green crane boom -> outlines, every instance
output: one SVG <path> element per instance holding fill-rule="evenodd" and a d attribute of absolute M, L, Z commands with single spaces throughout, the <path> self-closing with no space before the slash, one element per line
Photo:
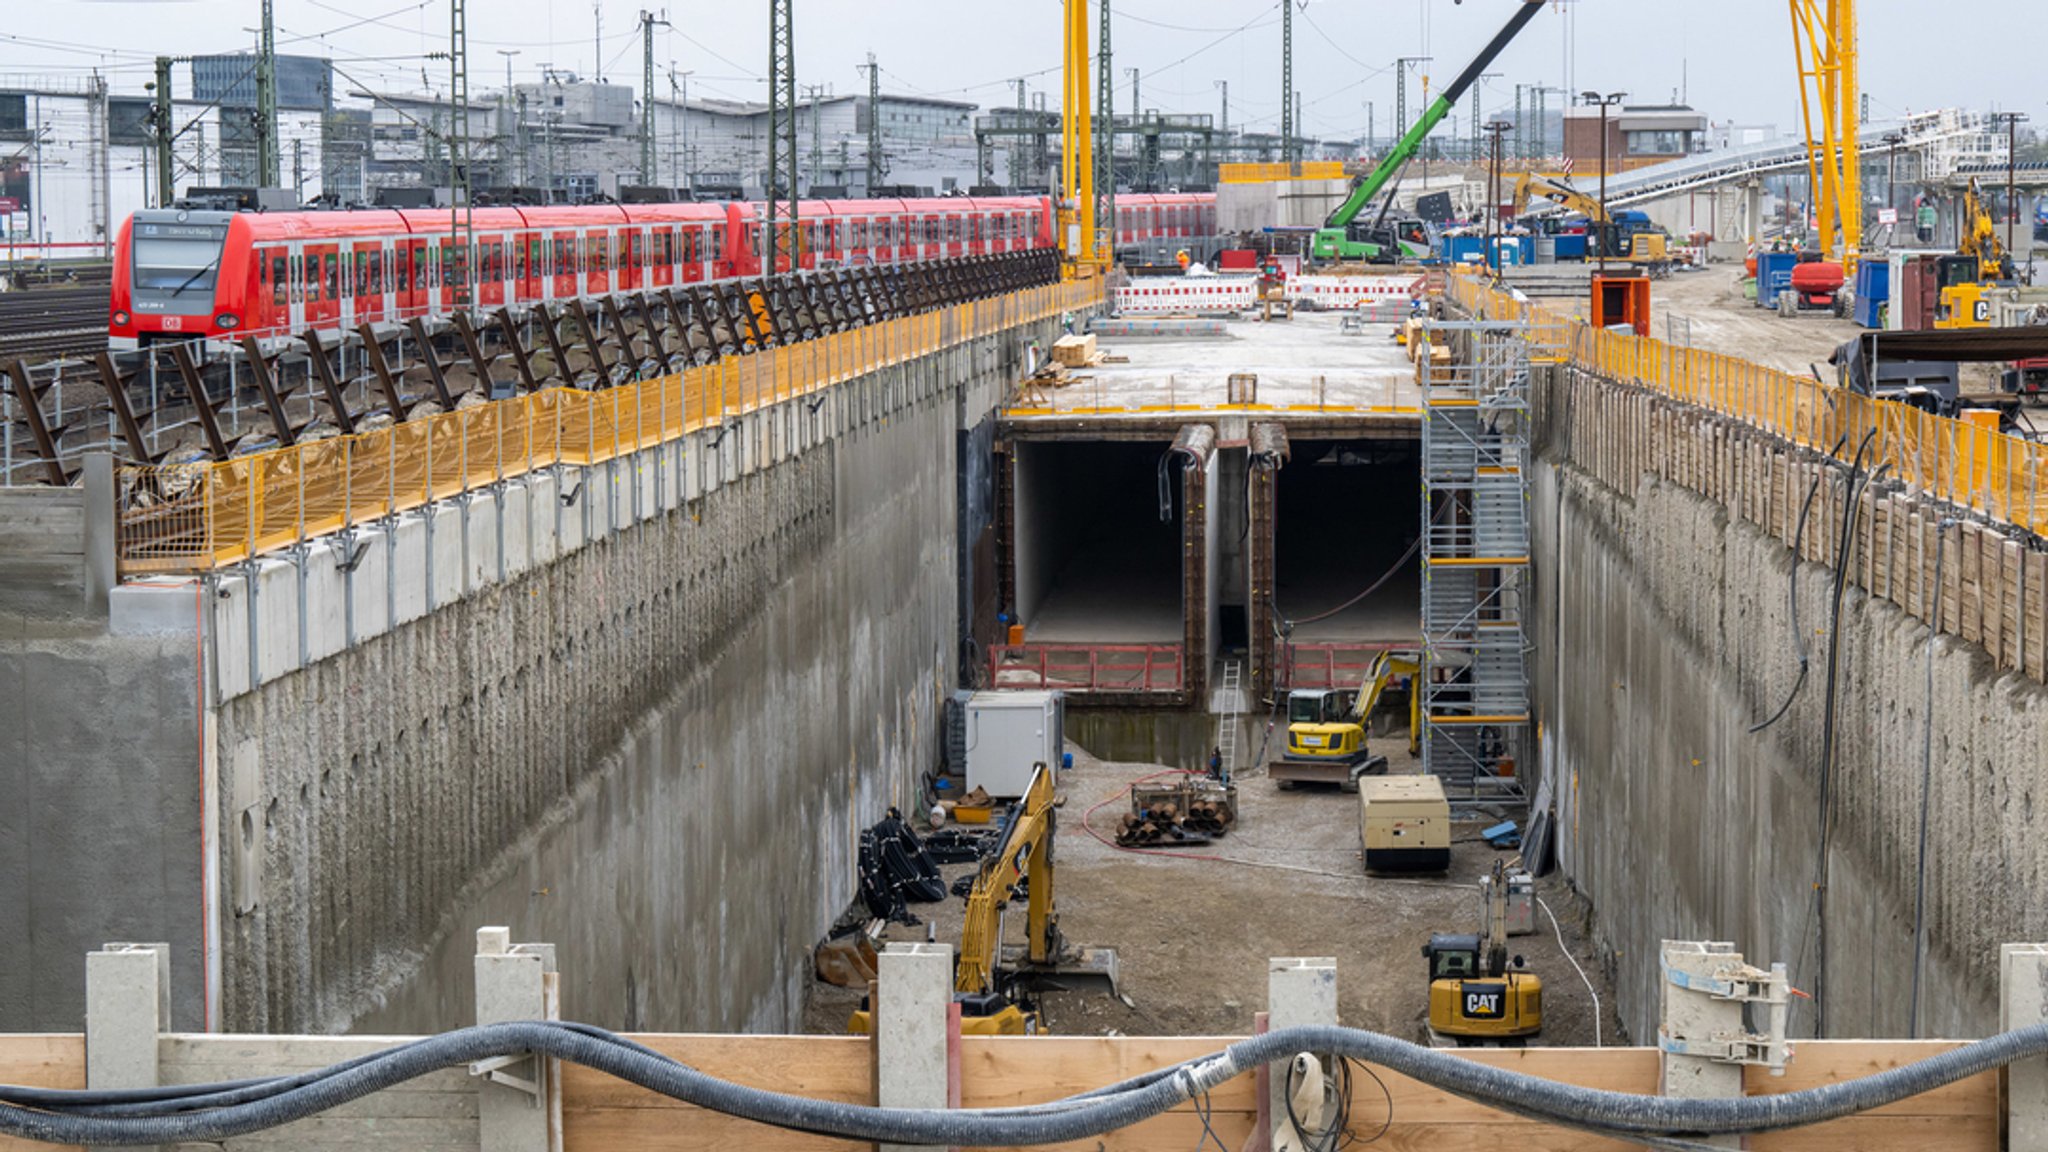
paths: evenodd
<path fill-rule="evenodd" d="M 1538 13 L 1544 0 L 1520 0 L 1516 13 L 1486 47 L 1428 107 L 1369 176 L 1359 182 L 1316 234 L 1311 253 L 1318 260 L 1357 259 L 1376 260 L 1425 255 L 1427 247 L 1384 227 L 1385 207 L 1371 225 L 1360 225 L 1359 218 L 1367 206 L 1384 191 L 1389 192 L 1432 131 L 1447 118 L 1465 93 Z"/>

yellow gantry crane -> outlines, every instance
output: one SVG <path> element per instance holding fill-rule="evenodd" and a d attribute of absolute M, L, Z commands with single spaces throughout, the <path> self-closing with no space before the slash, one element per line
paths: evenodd
<path fill-rule="evenodd" d="M 1060 244 L 1066 279 L 1088 279 L 1102 273 L 1109 264 L 1108 238 L 1097 231 L 1097 206 L 1093 167 L 1094 144 L 1091 108 L 1088 0 L 1064 0 L 1064 47 L 1062 117 L 1061 192 L 1059 208 Z"/>
<path fill-rule="evenodd" d="M 1860 190 L 1859 103 L 1855 0 L 1789 0 L 1808 148 L 1809 173 L 1817 214 L 1818 238 L 1823 254 L 1839 261 L 1852 277 L 1860 251 L 1864 209 Z"/>

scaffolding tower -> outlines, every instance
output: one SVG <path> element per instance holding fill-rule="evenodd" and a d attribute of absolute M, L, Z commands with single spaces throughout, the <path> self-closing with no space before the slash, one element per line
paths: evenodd
<path fill-rule="evenodd" d="M 1530 348 L 1523 326 L 1501 322 L 1432 322 L 1423 351 L 1423 577 L 1422 750 L 1424 770 L 1438 776 L 1452 799 L 1516 799 L 1522 795 L 1518 766 L 1525 763 L 1530 717 L 1523 604 L 1529 585 L 1530 547 L 1527 484 Z"/>

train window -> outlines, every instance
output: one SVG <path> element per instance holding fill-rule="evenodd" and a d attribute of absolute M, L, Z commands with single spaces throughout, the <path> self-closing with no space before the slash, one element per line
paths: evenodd
<path fill-rule="evenodd" d="M 287 305 L 289 286 L 288 282 L 289 272 L 287 258 L 283 256 L 273 256 L 269 262 L 273 305 L 281 307 Z"/>

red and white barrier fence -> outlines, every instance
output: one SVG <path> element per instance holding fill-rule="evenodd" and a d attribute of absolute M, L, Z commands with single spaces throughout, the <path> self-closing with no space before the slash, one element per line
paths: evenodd
<path fill-rule="evenodd" d="M 1241 276 L 1180 277 L 1143 278 L 1117 290 L 1117 311 L 1124 315 L 1167 314 L 1214 314 L 1243 312 L 1257 305 L 1257 278 Z"/>

